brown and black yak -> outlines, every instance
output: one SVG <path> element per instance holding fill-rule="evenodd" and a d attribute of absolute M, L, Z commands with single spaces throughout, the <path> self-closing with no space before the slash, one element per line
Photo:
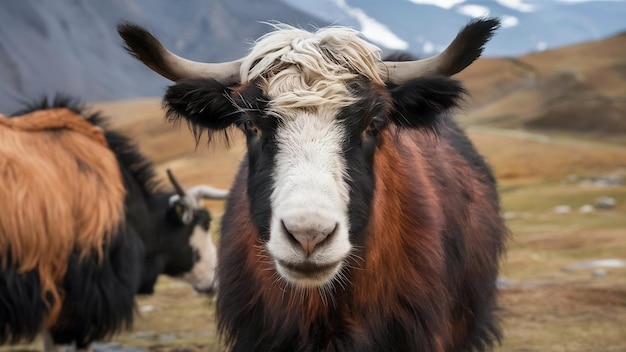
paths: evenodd
<path fill-rule="evenodd" d="M 131 324 L 134 311 L 134 298 L 137 293 L 151 293 L 160 273 L 182 278 L 202 292 L 214 288 L 215 248 L 209 235 L 210 214 L 201 204 L 201 197 L 222 198 L 226 193 L 207 186 L 184 190 L 170 174 L 177 192 L 163 190 L 155 176 L 152 165 L 126 136 L 106 128 L 104 119 L 99 114 L 87 114 L 69 99 L 58 99 L 51 105 L 45 103 L 9 117 L 0 115 L 0 272 L 0 345 L 32 340 L 40 332 L 44 332 L 44 350 L 54 350 L 56 345 L 73 344 L 79 349 L 87 348 L 91 342 L 108 337 Z"/>
<path fill-rule="evenodd" d="M 275 30 L 259 39 L 246 57 L 236 61 L 218 64 L 191 62 L 170 52 L 143 28 L 127 23 L 117 27 L 130 52 L 156 72 L 176 82 L 163 97 L 170 121 L 187 120 L 196 133 L 224 131 L 234 126 L 247 137 L 247 154 L 234 181 L 223 220 L 218 252 L 219 294 L 217 304 L 218 325 L 232 351 L 461 351 L 490 349 L 502 336 L 495 316 L 498 267 L 506 236 L 493 174 L 450 115 L 466 94 L 460 82 L 449 77 L 473 63 L 500 22 L 495 19 L 477 19 L 466 25 L 446 50 L 429 59 L 399 62 L 381 60 L 381 50 L 365 41 L 353 29 L 333 27 L 310 32 L 279 24 Z"/>

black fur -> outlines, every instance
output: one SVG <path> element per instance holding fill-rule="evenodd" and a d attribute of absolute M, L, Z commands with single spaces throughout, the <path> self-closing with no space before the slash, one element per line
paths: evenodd
<path fill-rule="evenodd" d="M 358 102 L 341 110 L 336 118 L 346 125 L 349 136 L 345 139 L 341 149 L 347 164 L 348 173 L 345 178 L 350 190 L 350 202 L 348 206 L 348 212 L 350 228 L 350 242 L 354 244 L 361 249 L 365 247 L 365 238 L 363 234 L 369 219 L 374 188 L 374 180 L 372 176 L 373 168 L 373 158 L 378 142 L 378 133 L 388 123 L 387 119 L 388 102 L 370 87 L 368 82 L 357 80 L 350 85 L 352 93 L 361 98 Z"/>
<path fill-rule="evenodd" d="M 439 124 L 443 122 L 441 118 L 442 114 L 457 106 L 467 92 L 459 82 L 445 77 L 421 77 L 409 81 L 402 85 L 390 88 L 393 100 L 394 108 L 394 112 L 391 116 L 394 123 L 401 127 L 409 127 L 414 128 L 423 127 L 429 129 L 437 130 Z"/>
<path fill-rule="evenodd" d="M 453 41 L 446 50 L 450 53 L 448 62 L 448 66 L 442 68 L 443 70 L 442 75 L 451 76 L 461 71 L 467 67 L 480 57 L 484 49 L 484 45 L 488 42 L 500 26 L 500 21 L 496 18 L 475 18 L 468 23 L 457 35 Z"/>
<path fill-rule="evenodd" d="M 163 104 L 167 112 L 167 119 L 172 122 L 177 123 L 184 117 L 197 139 L 206 132 L 211 142 L 213 133 L 236 126 L 246 135 L 248 151 L 245 162 L 245 166 L 249 171 L 251 176 L 248 180 L 249 195 L 253 211 L 253 219 L 261 232 L 262 237 L 267 240 L 269 236 L 269 222 L 271 215 L 271 210 L 269 206 L 269 198 L 273 189 L 271 177 L 275 152 L 274 132 L 277 125 L 276 119 L 265 117 L 264 112 L 268 99 L 264 97 L 257 85 L 252 84 L 242 91 L 231 96 L 228 88 L 213 79 L 187 79 L 178 82 L 169 88 L 163 99 Z"/>
<path fill-rule="evenodd" d="M 38 272 L 34 271 L 30 271 L 23 273 L 18 273 L 12 264 L 0 269 L 0 345 L 17 343 L 21 340 L 32 341 L 41 330 L 46 307 L 41 297 L 41 289 Z M 12 262 L 10 254 L 5 259 L 7 264 Z"/>
<path fill-rule="evenodd" d="M 62 344 L 70 344 L 75 342 L 78 348 L 87 348 L 91 342 L 109 337 L 132 325 L 134 309 L 134 298 L 139 286 L 144 246 L 141 240 L 132 228 L 124 226 L 113 241 L 105 250 L 106 254 L 101 262 L 92 257 L 80 260 L 77 253 L 72 254 L 69 259 L 68 268 L 64 281 L 65 296 L 59 321 L 50 332 L 55 342 Z"/>
<path fill-rule="evenodd" d="M 124 39 L 126 51 L 136 58 L 142 61 L 149 67 L 165 76 L 168 76 L 169 70 L 158 50 L 162 46 L 154 36 L 144 29 L 131 23 L 122 23 L 117 26 L 118 34 Z M 150 43 L 150 45 L 144 45 L 144 43 Z"/>
<path fill-rule="evenodd" d="M 211 79 L 185 79 L 179 81 L 177 84 L 169 87 L 163 99 L 166 115 L 168 120 L 175 123 L 180 121 L 180 117 L 184 116 L 187 120 L 190 127 L 198 142 L 203 132 L 206 132 L 210 140 L 216 131 L 224 130 L 233 125 L 239 117 L 232 101 L 228 99 L 229 93 L 228 88 L 215 80 Z"/>

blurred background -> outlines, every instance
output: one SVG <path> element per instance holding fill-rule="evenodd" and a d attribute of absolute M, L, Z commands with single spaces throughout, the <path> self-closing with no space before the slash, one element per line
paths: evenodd
<path fill-rule="evenodd" d="M 198 61 L 228 61 L 244 56 L 254 40 L 272 28 L 264 22 L 277 21 L 308 29 L 331 25 L 353 26 L 386 52 L 407 51 L 424 58 L 440 52 L 472 17 L 499 16 L 503 26 L 487 45 L 483 58 L 456 76 L 471 92 L 463 109 L 458 112 L 458 120 L 494 170 L 498 179 L 505 218 L 512 234 L 500 281 L 504 340 L 498 351 L 626 351 L 626 1 L 544 0 L 202 0 L 118 0 L 96 1 L 64 0 L 3 1 L 0 7 L 0 113 L 8 114 L 31 102 L 62 92 L 78 98 L 109 117 L 113 126 L 131 135 L 154 162 L 161 177 L 168 166 L 187 184 L 205 183 L 228 188 L 245 149 L 236 138 L 230 146 L 197 144 L 185 127 L 166 125 L 159 101 L 169 83 L 124 52 L 115 25 L 124 20 L 143 25 L 176 54 Z M 213 316 L 214 305 L 182 283 L 162 277 L 154 296 L 141 298 L 135 328 L 96 348 L 101 351 L 145 350 L 172 351 L 220 351 Z M 216 220 L 216 232 L 224 203 L 207 202 Z M 0 349 L 38 350 L 37 344 Z"/>
<path fill-rule="evenodd" d="M 160 95 L 167 82 L 132 59 L 122 48 L 115 27 L 121 21 L 133 21 L 147 27 L 168 47 L 180 55 L 199 61 L 219 61 L 235 59 L 245 55 L 252 41 L 270 29 L 263 21 L 280 21 L 308 29 L 328 25 L 347 25 L 360 29 L 367 38 L 388 51 L 405 50 L 421 56 L 430 56 L 442 50 L 469 19 L 485 15 L 502 17 L 502 28 L 485 49 L 485 56 L 517 56 L 607 37 L 626 29 L 626 4 L 622 1 L 542 0 L 393 0 L 387 1 L 357 0 L 186 0 L 179 2 L 163 0 L 111 0 L 94 2 L 75 0 L 22 0 L 3 3 L 0 13 L 0 105 L 2 113 L 20 106 L 20 101 L 55 91 L 67 92 L 89 101 L 111 100 Z"/>

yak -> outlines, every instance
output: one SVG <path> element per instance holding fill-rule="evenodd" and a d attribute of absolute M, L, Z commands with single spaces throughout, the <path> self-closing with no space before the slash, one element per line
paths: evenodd
<path fill-rule="evenodd" d="M 44 350 L 54 350 L 55 346 L 73 344 L 78 349 L 87 349 L 91 342 L 109 337 L 132 324 L 136 294 L 152 293 L 159 274 L 165 274 L 187 281 L 200 292 L 213 291 L 215 284 L 216 250 L 209 231 L 211 215 L 201 202 L 202 198 L 224 198 L 228 192 L 201 184 L 186 191 L 168 169 L 169 177 L 176 191 L 165 190 L 158 180 L 151 161 L 140 153 L 136 144 L 128 137 L 107 127 L 107 120 L 98 113 L 87 113 L 84 106 L 70 98 L 58 97 L 51 103 L 45 100 L 9 117 L 0 115 L 0 202 L 3 206 L 0 216 L 0 345 L 33 340 L 40 331 L 44 334 Z"/>
<path fill-rule="evenodd" d="M 188 121 L 196 136 L 240 130 L 246 138 L 247 152 L 232 185 L 222 223 L 218 251 L 218 293 L 216 310 L 219 329 L 231 351 L 450 351 L 489 350 L 501 337 L 497 315 L 497 276 L 507 234 L 500 212 L 496 181 L 489 166 L 455 122 L 453 113 L 467 95 L 462 83 L 450 77 L 466 68 L 481 55 L 483 48 L 500 24 L 497 18 L 478 18 L 467 24 L 443 52 L 423 60 L 385 61 L 381 49 L 368 42 L 352 27 L 324 27 L 311 32 L 280 23 L 273 30 L 256 41 L 247 56 L 231 62 L 205 63 L 188 60 L 169 51 L 149 31 L 133 23 L 122 23 L 117 27 L 128 51 L 155 72 L 175 82 L 166 92 L 163 99 L 169 121 Z"/>

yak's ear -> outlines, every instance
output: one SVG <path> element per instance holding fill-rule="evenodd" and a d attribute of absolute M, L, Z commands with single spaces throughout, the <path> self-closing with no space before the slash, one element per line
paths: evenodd
<path fill-rule="evenodd" d="M 394 123 L 399 126 L 410 128 L 424 128 L 435 129 L 442 120 L 440 115 L 457 106 L 462 100 L 466 92 L 462 85 L 456 80 L 440 76 L 425 77 L 416 78 L 398 86 L 392 87 L 390 90 L 394 104 L 394 111 L 391 116 Z"/>
<path fill-rule="evenodd" d="M 166 115 L 169 121 L 177 122 L 182 118 L 187 120 L 193 128 L 202 127 L 212 131 L 222 130 L 231 126 L 238 119 L 237 108 L 229 97 L 230 89 L 213 79 L 184 79 L 179 81 L 174 85 L 169 87 L 163 99 L 163 104 L 166 109 Z"/>

